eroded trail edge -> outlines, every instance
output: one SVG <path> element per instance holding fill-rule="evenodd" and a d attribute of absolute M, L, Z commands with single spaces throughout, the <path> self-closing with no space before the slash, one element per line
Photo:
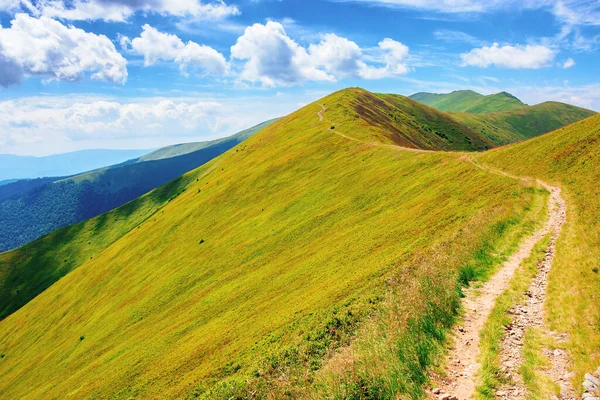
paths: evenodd
<path fill-rule="evenodd" d="M 553 261 L 555 244 L 566 218 L 566 205 L 560 194 L 560 189 L 538 180 L 538 183 L 550 192 L 548 208 L 549 217 L 546 223 L 531 236 L 523 240 L 518 249 L 502 266 L 493 277 L 478 290 L 468 289 L 463 301 L 464 313 L 464 323 L 453 329 L 454 346 L 447 356 L 448 374 L 436 394 L 440 398 L 464 400 L 474 398 L 476 386 L 476 375 L 480 368 L 477 360 L 479 353 L 480 333 L 486 322 L 498 297 L 509 287 L 510 281 L 523 261 L 530 256 L 535 245 L 547 235 L 551 234 L 552 238 L 543 260 L 538 267 L 538 272 L 528 292 L 531 296 L 525 306 L 519 306 L 512 310 L 517 315 L 528 315 L 530 309 L 531 313 L 528 317 L 516 318 L 512 325 L 520 330 L 520 335 L 516 330 L 505 335 L 503 340 L 501 357 L 508 367 L 506 373 L 513 377 L 518 376 L 519 359 L 523 343 L 523 334 L 526 328 L 543 325 L 543 308 L 548 272 Z M 514 385 L 502 388 L 505 392 L 499 391 L 498 396 L 512 399 L 523 398 L 526 394 L 522 384 L 516 378 Z M 557 370 L 552 375 L 563 376 L 567 374 L 566 356 L 556 362 L 553 369 Z M 531 180 L 531 178 L 518 177 L 507 173 L 473 163 L 477 166 L 491 173 L 499 174 L 521 180 Z M 567 394 L 572 389 L 566 388 L 562 390 Z M 560 382 L 567 386 L 568 382 Z M 572 398 L 567 395 L 565 399 Z"/>

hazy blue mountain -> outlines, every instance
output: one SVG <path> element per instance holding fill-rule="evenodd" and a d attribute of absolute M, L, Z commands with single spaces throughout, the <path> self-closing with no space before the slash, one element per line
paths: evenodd
<path fill-rule="evenodd" d="M 96 216 L 126 203 L 152 190 L 209 161 L 230 149 L 276 120 L 271 120 L 229 137 L 207 142 L 189 143 L 165 147 L 142 157 L 111 166 L 68 177 L 22 180 L 0 186 L 0 252 L 18 247 L 56 229 Z"/>
<path fill-rule="evenodd" d="M 40 157 L 0 154 L 0 181 L 6 180 L 40 178 L 40 177 L 63 176 L 73 175 L 94 169 L 120 163 L 130 159 L 139 157 L 150 152 L 152 150 L 116 150 L 98 149 L 96 150 L 85 150 Z"/>

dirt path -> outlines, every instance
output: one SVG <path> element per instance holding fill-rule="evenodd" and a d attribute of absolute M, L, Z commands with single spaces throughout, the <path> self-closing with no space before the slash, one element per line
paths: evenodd
<path fill-rule="evenodd" d="M 500 388 L 496 393 L 499 398 L 506 399 L 525 399 L 526 391 L 519 371 L 519 367 L 523 361 L 522 352 L 526 328 L 539 328 L 547 335 L 553 336 L 558 345 L 566 340 L 566 334 L 548 332 L 543 329 L 543 307 L 546 292 L 548 275 L 554 258 L 556 241 L 566 218 L 566 206 L 557 188 L 549 187 L 554 203 L 554 212 L 551 216 L 555 219 L 550 221 L 552 237 L 544 258 L 538 266 L 538 272 L 526 293 L 527 299 L 524 305 L 518 305 L 509 311 L 513 318 L 513 322 L 507 326 L 501 345 L 500 355 L 503 372 L 510 378 L 511 384 Z M 558 383 L 561 388 L 560 399 L 575 400 L 576 396 L 570 382 L 571 375 L 568 370 L 569 363 L 567 355 L 564 350 L 558 349 L 553 350 L 545 349 L 545 354 L 551 362 L 552 367 L 548 372 L 552 381 Z"/>
<path fill-rule="evenodd" d="M 480 332 L 489 316 L 497 298 L 507 287 L 516 270 L 525 259 L 529 257 L 536 243 L 552 231 L 552 239 L 546 255 L 529 293 L 535 292 L 527 304 L 538 311 L 534 316 L 534 312 L 529 316 L 512 324 L 522 332 L 507 330 L 503 344 L 501 358 L 506 358 L 504 365 L 508 367 L 506 372 L 514 377 L 518 375 L 519 359 L 522 346 L 524 330 L 530 326 L 539 326 L 543 324 L 542 311 L 544 301 L 547 275 L 553 259 L 555 243 L 566 217 L 566 205 L 560 194 L 560 189 L 539 181 L 537 181 L 551 193 L 548 207 L 549 217 L 544 226 L 522 242 L 519 248 L 503 265 L 494 276 L 477 291 L 468 291 L 463 303 L 465 313 L 463 325 L 455 327 L 452 334 L 456 342 L 448 357 L 449 372 L 447 378 L 439 389 L 439 398 L 443 398 L 464 400 L 473 398 L 476 384 L 474 379 L 480 367 L 477 361 L 479 352 Z M 509 399 L 525 398 L 525 390 L 521 383 L 513 386 L 503 388 L 497 392 L 498 397 Z M 489 172 L 523 180 L 531 181 L 531 178 L 517 177 L 494 169 L 481 166 L 470 159 L 476 166 Z M 527 315 L 528 309 L 519 307 L 516 315 Z"/>
<path fill-rule="evenodd" d="M 327 109 L 325 105 L 321 105 L 322 110 L 317 113 L 319 120 L 319 122 L 322 122 L 324 117 L 323 118 L 323 114 L 326 110 Z"/>
<path fill-rule="evenodd" d="M 535 245 L 548 234 L 552 232 L 552 238 L 545 257 L 539 267 L 539 271 L 528 292 L 530 296 L 526 306 L 515 307 L 512 311 L 516 315 L 515 322 L 508 329 L 502 344 L 501 357 L 507 368 L 506 372 L 513 377 L 514 385 L 503 388 L 496 393 L 498 397 L 508 399 L 520 399 L 525 397 L 525 389 L 517 377 L 524 332 L 526 327 L 543 326 L 543 309 L 548 273 L 554 257 L 555 244 L 566 218 L 566 205 L 560 194 L 560 189 L 538 180 L 537 182 L 550 192 L 548 208 L 549 217 L 546 223 L 531 236 L 522 241 L 518 249 L 502 266 L 489 281 L 476 291 L 467 289 L 463 304 L 465 312 L 463 324 L 453 328 L 454 346 L 449 353 L 447 365 L 449 366 L 448 376 L 436 391 L 438 398 L 445 400 L 465 400 L 473 398 L 476 386 L 475 379 L 480 366 L 477 361 L 479 352 L 480 332 L 488 318 L 498 296 L 508 288 L 511 279 L 522 262 L 530 256 Z M 576 399 L 569 384 L 568 359 L 563 350 L 553 352 L 551 376 L 555 382 L 560 382 L 562 390 L 561 398 L 566 400 Z M 500 170 L 480 165 L 469 156 L 465 155 L 462 159 L 488 172 L 524 181 L 532 181 L 532 178 L 515 176 Z M 361 142 L 366 144 L 398 150 L 417 152 L 430 152 L 426 150 L 400 147 L 390 144 Z M 327 130 L 350 140 L 360 142 L 358 139 L 350 137 L 331 127 Z M 324 121 L 325 105 L 318 113 L 319 122 Z M 554 335 L 564 339 L 564 335 Z"/>

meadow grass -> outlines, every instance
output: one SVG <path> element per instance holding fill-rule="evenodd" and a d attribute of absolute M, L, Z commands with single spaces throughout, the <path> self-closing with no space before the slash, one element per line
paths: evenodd
<path fill-rule="evenodd" d="M 552 379 L 544 372 L 551 366 L 550 361 L 543 352 L 544 348 L 551 348 L 553 344 L 540 328 L 527 328 L 525 332 L 523 350 L 522 349 L 523 361 L 520 370 L 527 393 L 527 400 L 544 400 L 560 394 L 560 386 L 553 382 Z"/>
<path fill-rule="evenodd" d="M 0 323 L 0 393 L 9 398 L 73 398 L 304 397 L 329 393 L 327 371 L 335 371 L 338 354 L 355 353 L 356 379 L 346 380 L 348 370 L 340 369 L 337 396 L 393 396 L 399 393 L 417 397 L 455 316 L 460 296 L 460 282 L 486 275 L 501 259 L 502 250 L 527 230 L 540 194 L 527 183 L 488 173 L 465 161 L 460 153 L 412 153 L 369 143 L 395 143 L 382 126 L 372 126 L 360 115 L 381 113 L 389 107 L 375 99 L 358 112 L 352 99 L 365 93 L 356 89 L 338 92 L 283 118 L 217 159 L 183 176 L 161 201 L 161 206 L 140 214 L 136 222 L 119 223 L 119 208 L 102 224 L 83 225 L 60 248 L 77 254 L 87 249 L 73 242 L 114 229 L 128 230 L 89 259 L 79 254 L 79 266 Z M 327 131 L 330 125 L 367 143 L 354 142 Z M 321 125 L 316 114 L 326 104 L 325 120 Z"/>
<path fill-rule="evenodd" d="M 545 313 L 546 323 L 552 331 L 568 333 L 567 350 L 575 373 L 572 384 L 579 391 L 584 373 L 595 371 L 600 363 L 600 254 L 600 187 L 597 180 L 600 175 L 600 116 L 595 116 L 551 133 L 520 144 L 494 150 L 479 156 L 479 161 L 516 174 L 538 178 L 560 187 L 567 206 L 567 218 L 557 242 L 555 258 L 549 275 Z"/>

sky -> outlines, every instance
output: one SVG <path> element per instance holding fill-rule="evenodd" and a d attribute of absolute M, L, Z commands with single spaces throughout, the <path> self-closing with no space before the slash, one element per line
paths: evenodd
<path fill-rule="evenodd" d="M 160 0 L 0 0 L 0 154 L 45 155 L 93 148 L 148 149 L 176 143 L 209 140 L 229 135 L 271 118 L 283 116 L 334 91 L 353 85 L 373 91 L 409 95 L 419 91 L 440 92 L 469 89 L 485 94 L 508 91 L 530 105 L 553 99 L 600 111 L 600 0 Z"/>

